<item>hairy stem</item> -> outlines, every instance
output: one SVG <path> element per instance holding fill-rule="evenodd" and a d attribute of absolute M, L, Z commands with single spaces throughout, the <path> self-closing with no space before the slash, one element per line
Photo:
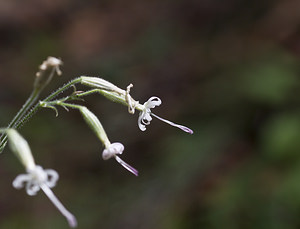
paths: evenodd
<path fill-rule="evenodd" d="M 14 117 L 7 127 L 8 128 L 14 128 L 15 126 L 26 113 L 32 106 L 36 101 L 38 98 L 40 94 L 40 90 L 36 89 L 33 90 L 33 91 L 22 107 Z M 4 134 L 3 133 L 0 139 L 1 140 L 0 147 L 0 153 L 2 152 L 6 144 L 7 140 L 7 136 Z"/>
<path fill-rule="evenodd" d="M 39 96 L 40 92 L 41 91 L 35 90 L 34 90 L 23 106 L 17 114 L 10 123 L 7 128 L 13 128 L 17 129 L 19 128 L 26 122 L 37 112 L 40 107 L 40 103 L 36 103 L 33 107 L 32 106 L 37 100 Z M 47 97 L 42 101 L 46 102 L 50 101 L 69 88 L 74 85 L 78 83 L 80 83 L 80 78 L 76 78 L 67 83 L 52 93 Z M 1 140 L 0 147 L 0 154 L 3 150 L 7 142 L 7 137 L 6 135 L 2 135 L 0 139 Z M 29 110 L 31 108 L 33 109 Z"/>

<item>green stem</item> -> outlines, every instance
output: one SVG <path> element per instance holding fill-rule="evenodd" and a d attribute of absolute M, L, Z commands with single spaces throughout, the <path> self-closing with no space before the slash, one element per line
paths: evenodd
<path fill-rule="evenodd" d="M 40 90 L 34 89 L 32 93 L 25 103 L 22 107 L 17 114 L 9 124 L 7 128 L 9 128 L 14 127 L 14 126 L 19 120 L 30 108 L 36 101 L 38 99 L 40 92 Z"/>
<path fill-rule="evenodd" d="M 13 128 L 17 129 L 20 127 L 27 121 L 37 112 L 40 107 L 40 104 L 38 103 L 29 111 L 28 111 L 36 101 L 40 93 L 40 90 L 34 90 L 31 95 L 25 103 L 21 109 L 10 123 L 7 128 Z M 78 83 L 80 83 L 80 78 L 76 78 L 62 86 L 62 87 L 58 89 L 52 93 L 44 100 L 45 102 L 50 101 L 69 88 L 74 85 Z M 1 137 L 0 150 L 0 154 L 3 150 L 7 142 L 7 136 L 5 135 Z"/>
<path fill-rule="evenodd" d="M 24 115 L 36 101 L 38 98 L 40 94 L 40 90 L 36 89 L 33 90 L 33 91 L 22 107 L 14 117 L 7 127 L 8 128 L 14 128 L 15 126 L 20 120 Z M 3 135 L 0 137 L 1 142 L 0 145 L 0 153 L 2 152 L 6 144 L 7 140 L 7 136 L 5 134 L 1 134 Z"/>
<path fill-rule="evenodd" d="M 80 83 L 80 78 L 77 78 L 72 80 L 68 83 L 67 83 L 60 88 L 55 91 L 42 101 L 43 102 L 48 102 L 50 101 L 69 88 L 74 85 L 78 83 Z M 21 126 L 31 118 L 41 107 L 40 103 L 37 103 L 24 117 L 14 128 L 18 129 Z"/>

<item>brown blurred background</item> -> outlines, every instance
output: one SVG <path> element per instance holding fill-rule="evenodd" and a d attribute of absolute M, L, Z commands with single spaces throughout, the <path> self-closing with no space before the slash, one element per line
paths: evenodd
<path fill-rule="evenodd" d="M 134 84 L 131 95 L 142 103 L 154 94 L 163 100 L 162 106 L 155 109 L 155 113 L 181 124 L 191 127 L 195 133 L 191 136 L 173 128 L 157 120 L 153 120 L 146 132 L 141 132 L 137 125 L 138 115 L 129 115 L 126 107 L 112 103 L 99 95 L 87 97 L 85 104 L 99 117 L 112 142 L 119 141 L 125 145 L 123 159 L 140 171 L 140 176 L 136 178 L 113 160 L 105 161 L 101 159 L 102 146 L 76 111 L 65 112 L 61 108 L 59 118 L 50 110 L 42 110 L 27 124 L 20 131 L 30 144 L 37 163 L 46 168 L 53 168 L 59 172 L 60 180 L 53 190 L 69 210 L 77 216 L 79 228 L 90 229 L 98 228 L 107 229 L 185 229 L 208 228 L 237 229 L 268 228 L 285 229 L 300 228 L 300 72 L 299 66 L 300 44 L 300 0 L 167 0 L 163 1 L 77 0 L 12 0 L 0 2 L 0 124 L 5 127 L 30 93 L 37 68 L 47 56 L 60 57 L 64 63 L 62 76 L 55 78 L 44 92 L 43 97 L 64 83 L 81 75 L 100 76 L 124 88 L 130 83 Z M 42 193 L 34 197 L 27 196 L 25 190 L 15 190 L 11 184 L 14 178 L 25 170 L 7 148 L 1 156 L 0 165 L 1 188 L 0 195 L 0 228 L 18 229 L 69 228 L 65 220 Z"/>

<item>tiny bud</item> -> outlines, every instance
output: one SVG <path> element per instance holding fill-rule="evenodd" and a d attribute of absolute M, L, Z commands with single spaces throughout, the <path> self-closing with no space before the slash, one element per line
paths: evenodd
<path fill-rule="evenodd" d="M 34 84 L 34 88 L 42 90 L 51 80 L 52 79 L 55 72 L 58 74 L 56 75 L 60 75 L 62 74 L 59 68 L 62 64 L 62 62 L 60 59 L 53 57 L 49 57 L 39 66 L 39 70 L 36 74 L 36 78 Z"/>
<path fill-rule="evenodd" d="M 6 131 L 8 138 L 9 145 L 11 149 L 16 155 L 20 160 L 24 167 L 29 170 L 35 168 L 35 163 L 29 146 L 26 140 L 14 129 L 7 129 Z"/>

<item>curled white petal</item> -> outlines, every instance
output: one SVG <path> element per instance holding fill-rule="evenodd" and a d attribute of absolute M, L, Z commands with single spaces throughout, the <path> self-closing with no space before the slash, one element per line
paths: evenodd
<path fill-rule="evenodd" d="M 26 191 L 28 195 L 32 196 L 37 194 L 37 193 L 40 189 L 40 187 L 37 182 L 33 181 L 29 181 L 31 182 L 27 182 L 26 187 Z"/>
<path fill-rule="evenodd" d="M 134 168 L 128 164 L 119 157 L 116 155 L 120 155 L 123 153 L 124 149 L 124 148 L 123 144 L 117 142 L 115 143 L 110 144 L 110 146 L 103 150 L 102 157 L 105 160 L 107 160 L 113 157 L 117 160 L 116 161 L 129 171 L 135 175 L 138 176 L 138 171 Z"/>
<path fill-rule="evenodd" d="M 59 178 L 59 177 L 58 173 L 54 170 L 50 169 L 43 170 L 46 172 L 46 173 L 48 177 L 47 181 L 45 182 L 47 186 L 51 188 L 55 186 Z"/>
<path fill-rule="evenodd" d="M 141 111 L 139 115 L 138 121 L 138 125 L 141 131 L 145 131 L 146 129 L 145 125 L 142 123 L 142 119 L 144 118 L 144 111 Z"/>
<path fill-rule="evenodd" d="M 145 131 L 146 129 L 146 125 L 149 125 L 152 119 L 151 114 L 151 109 L 157 106 L 161 105 L 162 102 L 160 98 L 154 96 L 149 99 L 148 100 L 148 101 L 143 104 L 144 108 L 140 113 L 139 116 L 138 121 L 138 125 L 140 130 Z"/>
<path fill-rule="evenodd" d="M 16 177 L 13 183 L 14 187 L 19 189 L 23 187 L 26 182 L 25 187 L 27 194 L 31 196 L 36 194 L 41 188 L 49 199 L 67 220 L 69 224 L 69 226 L 73 228 L 77 226 L 77 221 L 74 215 L 69 212 L 58 199 L 54 194 L 50 188 L 54 187 L 59 177 L 58 173 L 55 170 L 49 169 L 44 170 L 41 166 L 36 166 L 32 169 L 27 169 L 27 174 L 22 174 Z"/>
<path fill-rule="evenodd" d="M 122 154 L 124 150 L 124 147 L 122 143 L 117 142 L 115 143 L 110 144 L 107 148 L 103 150 L 102 157 L 105 160 L 107 160 L 113 157 L 118 154 Z"/>
<path fill-rule="evenodd" d="M 26 191 L 28 195 L 32 196 L 37 194 L 36 193 L 40 190 L 40 185 L 43 184 L 47 185 L 51 188 L 55 186 L 58 179 L 58 173 L 55 171 L 51 169 L 43 170 L 43 168 L 42 167 L 37 165 L 33 169 L 29 169 L 27 170 L 28 174 L 22 174 L 17 176 L 13 182 L 13 187 L 19 189 L 25 186 Z"/>
<path fill-rule="evenodd" d="M 160 98 L 155 96 L 154 96 L 149 99 L 148 100 L 145 104 L 144 102 L 144 106 L 148 109 L 151 109 L 157 106 L 160 106 L 162 102 Z"/>
<path fill-rule="evenodd" d="M 12 184 L 14 188 L 19 189 L 23 188 L 25 185 L 25 183 L 31 180 L 31 176 L 28 174 L 21 174 L 17 176 L 14 180 Z"/>

